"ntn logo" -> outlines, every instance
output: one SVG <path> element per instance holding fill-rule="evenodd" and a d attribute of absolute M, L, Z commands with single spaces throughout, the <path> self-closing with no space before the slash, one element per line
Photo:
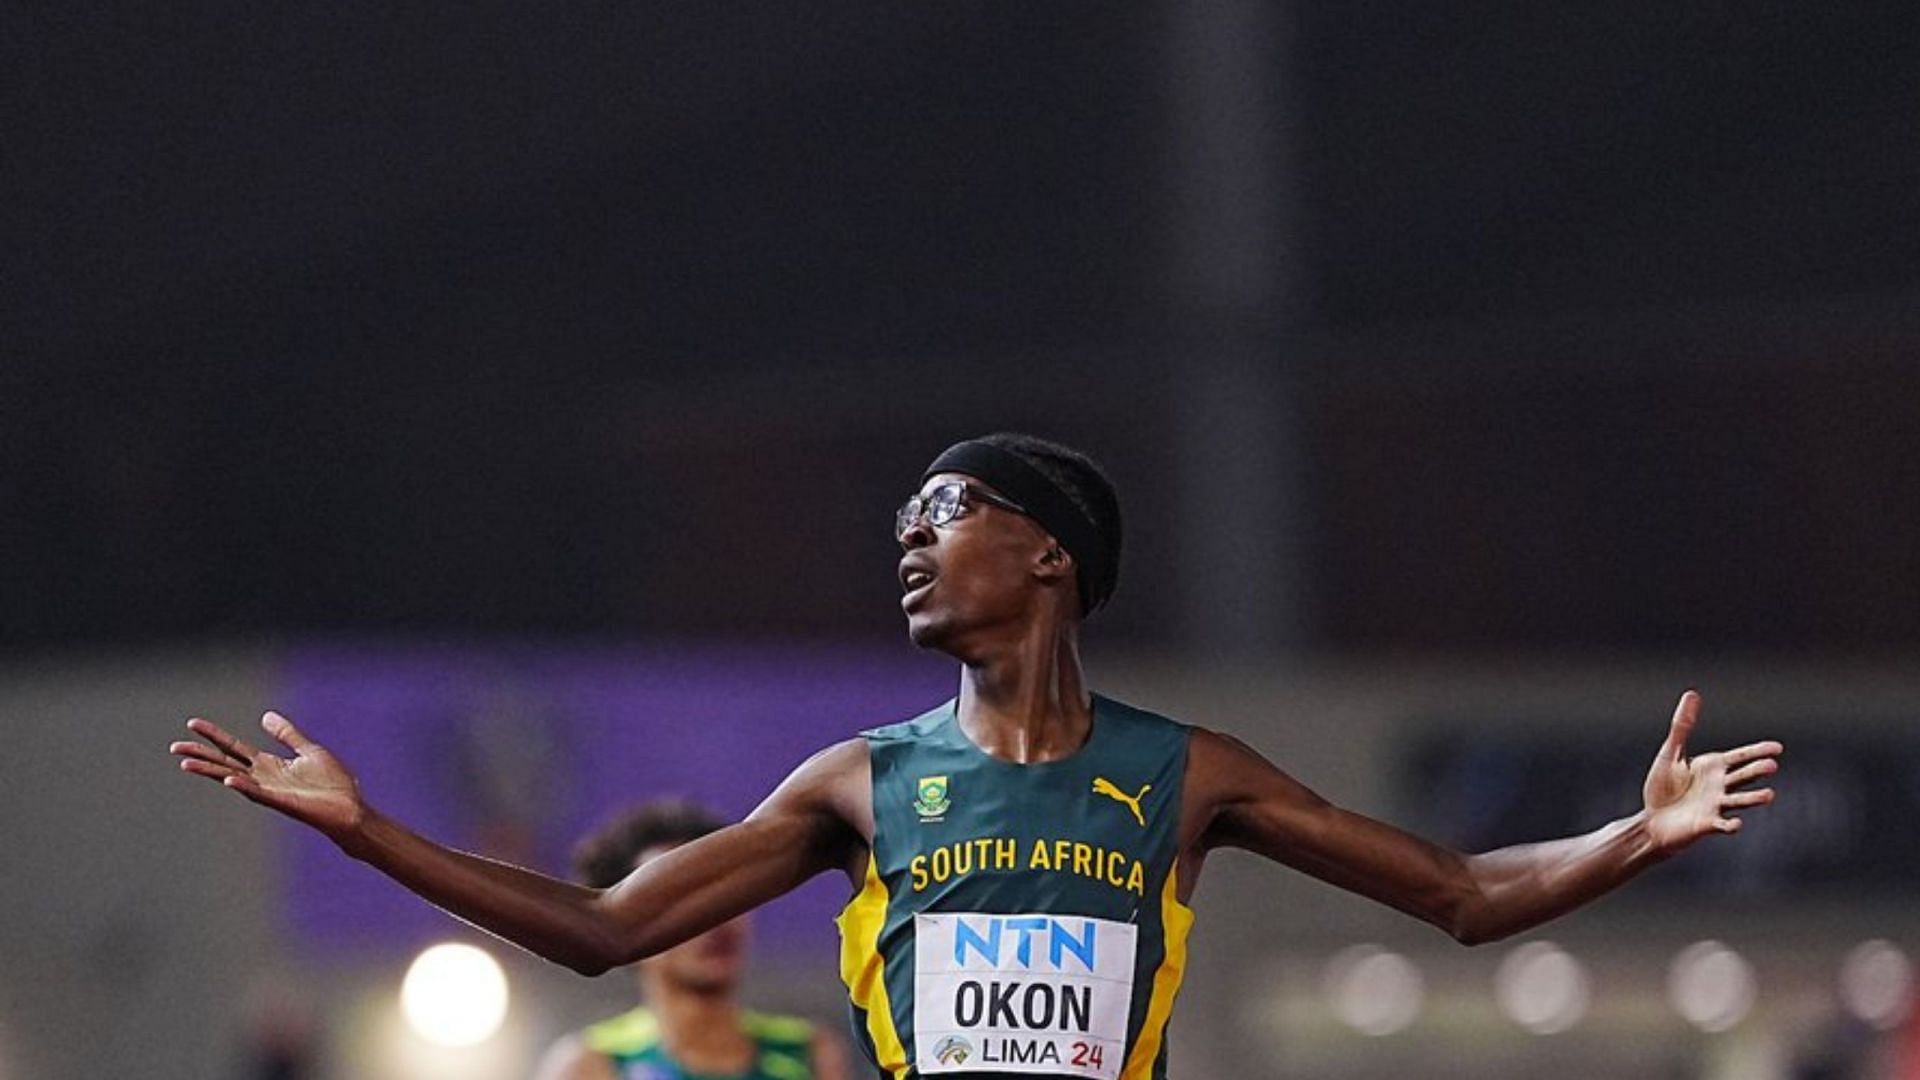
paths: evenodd
<path fill-rule="evenodd" d="M 1035 939 L 1043 940 L 1045 962 L 1051 969 L 1064 970 L 1066 958 L 1071 955 L 1088 973 L 1095 971 L 1097 921 L 1089 919 L 1069 920 L 1043 916 L 978 916 L 957 918 L 954 928 L 954 964 L 965 967 L 970 952 L 995 969 L 1002 969 L 1005 949 L 1011 943 L 1013 960 L 1023 968 L 1033 968 Z"/>

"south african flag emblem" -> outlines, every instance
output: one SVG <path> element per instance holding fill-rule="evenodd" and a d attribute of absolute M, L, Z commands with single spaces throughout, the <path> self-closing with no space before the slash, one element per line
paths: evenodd
<path fill-rule="evenodd" d="M 918 778 L 914 808 L 922 820 L 939 820 L 951 806 L 948 777 L 944 775 Z"/>

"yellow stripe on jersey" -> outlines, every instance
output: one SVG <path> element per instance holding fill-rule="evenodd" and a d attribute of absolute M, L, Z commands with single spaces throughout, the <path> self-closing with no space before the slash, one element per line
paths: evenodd
<path fill-rule="evenodd" d="M 643 1006 L 620 1015 L 594 1024 L 585 1029 L 582 1034 L 583 1042 L 593 1051 L 611 1056 L 635 1055 L 646 1052 L 661 1041 L 661 1031 L 657 1018 Z"/>
<path fill-rule="evenodd" d="M 840 973 L 853 1003 L 865 1012 L 868 1032 L 875 1049 L 879 1066 L 891 1080 L 905 1080 L 908 1069 L 907 1054 L 897 1031 L 885 981 L 884 963 L 878 944 L 888 912 L 889 894 L 871 854 L 863 887 L 836 919 L 841 935 Z"/>
<path fill-rule="evenodd" d="M 805 1044 L 814 1037 L 814 1024 L 802 1018 L 744 1010 L 740 1017 L 740 1026 L 743 1032 L 756 1040 Z"/>
<path fill-rule="evenodd" d="M 760 1072 L 777 1080 L 812 1080 L 813 1074 L 811 1067 L 802 1059 L 783 1054 L 765 1053 L 758 1058 L 757 1067 Z"/>
<path fill-rule="evenodd" d="M 1177 898 L 1178 861 L 1167 873 L 1161 900 L 1161 913 L 1165 947 L 1163 958 L 1154 975 L 1149 1006 L 1140 1032 L 1121 1072 L 1119 1080 L 1150 1080 L 1163 1043 L 1165 1029 L 1183 978 L 1186 961 L 1186 941 L 1194 919 L 1193 912 Z"/>

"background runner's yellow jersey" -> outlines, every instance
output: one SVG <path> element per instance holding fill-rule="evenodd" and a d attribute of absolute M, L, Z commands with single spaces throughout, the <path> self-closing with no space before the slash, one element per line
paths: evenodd
<path fill-rule="evenodd" d="M 1166 1023 L 1182 977 L 1191 912 L 1176 898 L 1177 823 L 1190 727 L 1095 695 L 1091 733 L 1082 749 L 1060 761 L 1020 766 L 991 757 L 964 736 L 952 701 L 913 720 L 869 731 L 875 835 L 864 886 L 840 915 L 842 967 L 863 1049 L 890 1080 L 934 1075 L 1091 1077 L 1142 1080 L 1166 1076 Z"/>
<path fill-rule="evenodd" d="M 687 1071 L 667 1051 L 658 1019 L 644 1006 L 587 1027 L 580 1036 L 587 1047 L 612 1059 L 616 1075 L 623 1080 L 812 1080 L 811 1049 L 815 1028 L 803 1019 L 747 1011 L 740 1014 L 740 1030 L 755 1043 L 755 1063 L 745 1072 L 718 1076 Z"/>

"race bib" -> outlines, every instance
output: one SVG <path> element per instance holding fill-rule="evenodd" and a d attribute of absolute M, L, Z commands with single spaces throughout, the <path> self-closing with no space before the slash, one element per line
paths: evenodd
<path fill-rule="evenodd" d="M 915 915 L 914 1028 L 917 1070 L 924 1076 L 968 1070 L 1116 1078 L 1124 1055 L 1132 992 L 1137 933 L 1136 925 L 1080 916 L 943 913 Z"/>

